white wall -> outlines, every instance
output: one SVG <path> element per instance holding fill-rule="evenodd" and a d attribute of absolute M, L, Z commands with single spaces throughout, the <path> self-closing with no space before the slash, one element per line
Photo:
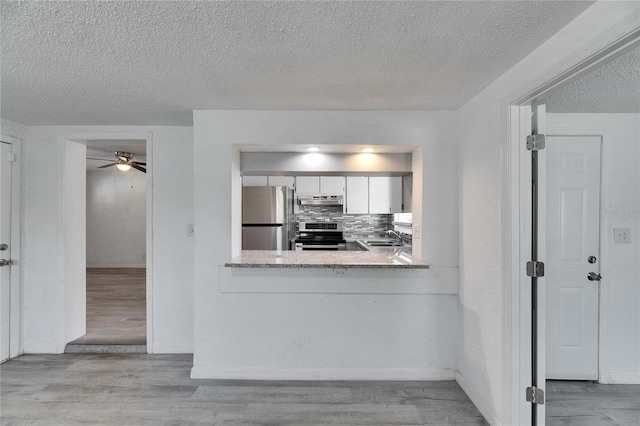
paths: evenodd
<path fill-rule="evenodd" d="M 416 377 L 448 371 L 450 377 L 455 366 L 453 355 L 454 333 L 441 333 L 456 324 L 455 294 L 402 294 L 372 295 L 362 291 L 363 282 L 355 277 L 343 294 L 296 294 L 289 291 L 273 291 L 279 280 L 273 276 L 263 279 L 264 292 L 239 294 L 221 290 L 220 267 L 239 251 L 240 223 L 240 155 L 232 144 L 351 144 L 356 143 L 417 145 L 423 148 L 414 158 L 414 188 L 421 188 L 421 215 L 416 215 L 423 238 L 413 242 L 421 245 L 423 259 L 432 265 L 430 275 L 436 284 L 445 276 L 457 289 L 457 201 L 455 193 L 457 174 L 455 158 L 456 122 L 452 112 L 388 112 L 194 111 L 196 248 L 195 257 L 195 326 L 194 377 L 215 377 L 219 372 L 233 371 L 236 377 L 255 377 L 262 373 L 270 378 L 289 377 L 297 372 L 297 378 L 327 377 L 336 378 L 381 378 L 385 370 L 416 372 Z M 400 317 L 412 322 L 396 339 L 392 338 Z M 325 350 L 328 342 L 345 351 L 342 361 Z M 269 349 L 269 357 L 254 357 L 251 352 L 262 353 Z M 297 356 L 289 351 L 298 342 Z M 389 287 L 398 280 L 388 279 Z M 262 333 L 275 339 L 262 339 Z M 362 343 L 357 350 L 354 341 Z"/>
<path fill-rule="evenodd" d="M 86 258 L 88 267 L 145 267 L 146 259 L 146 174 L 134 169 L 124 172 L 113 167 L 108 170 L 100 170 L 88 171 L 86 175 L 87 182 L 86 189 L 87 199 L 86 220 L 87 225 L 86 242 Z"/>
<path fill-rule="evenodd" d="M 149 165 L 148 183 L 153 189 L 153 216 L 150 223 L 152 244 L 150 254 L 153 267 L 147 270 L 148 279 L 152 280 L 151 310 L 153 317 L 151 323 L 151 352 L 191 352 L 193 347 L 193 239 L 186 236 L 186 225 L 193 222 L 193 172 L 193 129 L 188 127 L 134 126 L 30 126 L 23 144 L 23 158 L 24 246 L 24 348 L 26 353 L 61 353 L 66 343 L 65 331 L 64 234 L 63 180 L 64 172 L 64 149 L 66 140 L 111 139 L 153 139 L 147 153 Z"/>
<path fill-rule="evenodd" d="M 26 134 L 27 130 L 27 126 L 23 125 L 23 124 L 1 118 L 0 121 L 0 135 L 9 136 L 17 138 L 23 140 Z"/>
<path fill-rule="evenodd" d="M 63 207 L 64 211 L 63 217 L 64 225 L 63 231 L 64 257 L 65 309 L 65 341 L 73 341 L 86 333 L 86 264 L 85 258 L 86 242 L 85 224 L 86 220 L 86 189 L 85 168 L 86 146 L 76 143 L 67 141 L 64 145 Z"/>
<path fill-rule="evenodd" d="M 640 383 L 640 261 L 640 175 L 640 114 L 547 114 L 547 130 L 549 134 L 572 135 L 603 135 L 602 176 L 602 225 L 600 266 L 603 279 L 601 286 L 601 309 L 600 314 L 601 326 L 600 343 L 601 351 L 599 359 L 600 381 L 604 383 Z M 613 229 L 619 227 L 631 228 L 632 243 L 613 243 Z"/>
<path fill-rule="evenodd" d="M 491 424 L 517 424 L 517 416 L 512 418 L 512 402 L 520 402 L 521 410 L 526 410 L 527 405 L 521 397 L 524 389 L 511 389 L 511 363 L 517 361 L 512 358 L 509 306 L 511 283 L 508 266 L 511 252 L 503 242 L 510 241 L 509 202 L 510 184 L 518 185 L 517 179 L 509 177 L 509 104 L 585 58 L 596 49 L 603 47 L 615 40 L 633 25 L 637 26 L 638 2 L 599 2 L 590 8 L 468 102 L 459 111 L 460 128 L 459 159 L 460 181 L 460 257 L 461 279 L 460 300 L 462 313 L 460 333 L 462 341 L 457 352 L 458 380 L 472 400 Z"/>

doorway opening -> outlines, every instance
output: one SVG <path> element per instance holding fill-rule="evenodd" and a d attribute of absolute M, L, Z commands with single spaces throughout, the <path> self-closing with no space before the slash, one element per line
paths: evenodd
<path fill-rule="evenodd" d="M 545 264 L 538 293 L 538 351 L 520 364 L 519 389 L 532 385 L 526 367 L 538 358 L 538 385 L 546 392 L 541 401 L 524 406 L 518 395 L 511 407 L 519 405 L 523 424 L 529 410 L 538 410 L 539 416 L 535 424 L 584 424 L 586 418 L 599 424 L 637 424 L 640 420 L 636 409 L 640 392 L 640 293 L 637 284 L 640 280 L 637 260 L 640 255 L 639 231 L 640 191 L 640 89 L 624 76 L 634 78 L 640 65 L 640 41 L 637 34 L 612 45 L 600 53 L 594 61 L 554 84 L 541 87 L 519 105 L 534 105 L 520 108 L 515 114 L 520 116 L 520 134 L 511 138 L 523 144 L 523 123 L 529 122 L 528 134 L 532 134 L 530 111 L 534 111 L 538 132 L 546 134 L 546 144 L 539 152 L 540 227 L 537 237 L 542 248 L 540 259 Z M 526 162 L 530 154 L 519 145 L 512 161 L 521 181 L 517 196 L 520 212 L 530 209 L 529 197 L 534 190 L 528 187 L 532 173 Z M 534 292 L 523 273 L 517 279 L 518 302 L 513 301 L 520 323 L 520 332 L 525 334 L 532 323 L 525 321 Z M 521 251 L 512 267 L 513 272 L 526 262 L 533 237 L 522 231 L 515 231 Z M 523 229 L 530 226 L 531 217 L 521 214 L 518 225 Z M 520 343 L 515 345 L 523 355 L 532 349 Z"/>
<path fill-rule="evenodd" d="M 117 140 L 93 139 L 77 142 L 86 146 L 86 191 L 85 195 L 86 241 L 85 257 L 86 261 L 86 332 L 67 345 L 66 352 L 90 352 L 100 346 L 100 353 L 110 347 L 113 352 L 146 352 L 148 323 L 147 302 L 147 186 L 146 139 Z"/>

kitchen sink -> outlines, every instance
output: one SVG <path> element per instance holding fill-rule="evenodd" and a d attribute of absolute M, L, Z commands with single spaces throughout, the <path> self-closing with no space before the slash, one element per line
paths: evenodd
<path fill-rule="evenodd" d="M 403 246 L 403 244 L 398 242 L 392 241 L 364 241 L 364 243 L 370 246 L 375 247 L 399 247 Z"/>

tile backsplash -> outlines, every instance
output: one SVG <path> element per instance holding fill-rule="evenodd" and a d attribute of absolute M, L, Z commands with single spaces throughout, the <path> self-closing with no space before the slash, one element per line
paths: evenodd
<path fill-rule="evenodd" d="M 321 222 L 328 221 L 343 222 L 343 233 L 346 238 L 358 238 L 374 236 L 384 236 L 385 231 L 392 228 L 393 214 L 349 214 L 343 213 L 343 208 L 339 206 L 299 206 L 299 211 L 295 218 L 299 222 Z"/>

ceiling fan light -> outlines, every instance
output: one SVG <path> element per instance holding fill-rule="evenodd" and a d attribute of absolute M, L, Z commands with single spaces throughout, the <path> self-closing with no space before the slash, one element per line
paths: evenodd
<path fill-rule="evenodd" d="M 127 171 L 131 169 L 131 165 L 125 163 L 121 163 L 116 165 L 117 168 L 122 171 Z"/>

